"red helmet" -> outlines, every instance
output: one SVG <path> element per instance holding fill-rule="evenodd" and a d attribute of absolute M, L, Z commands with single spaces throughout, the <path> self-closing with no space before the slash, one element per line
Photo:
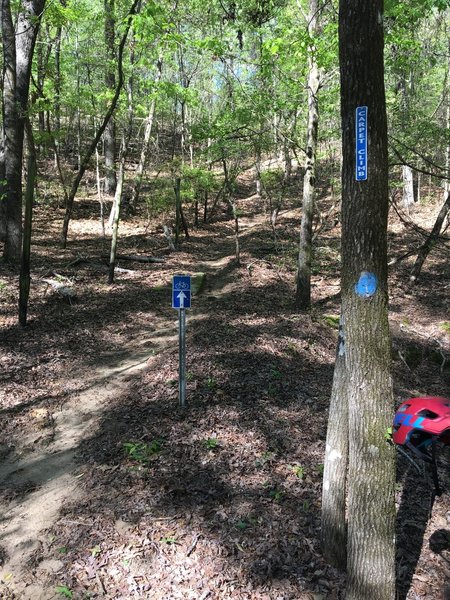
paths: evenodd
<path fill-rule="evenodd" d="M 417 448 L 425 441 L 439 438 L 439 440 L 446 444 L 450 444 L 450 400 L 440 397 L 419 397 L 409 399 L 402 403 L 397 410 L 394 418 L 393 429 L 393 439 L 394 443 L 401 445 L 413 446 Z"/>

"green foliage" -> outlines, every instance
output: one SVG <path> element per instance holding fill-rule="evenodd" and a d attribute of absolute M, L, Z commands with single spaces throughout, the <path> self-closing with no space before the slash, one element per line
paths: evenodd
<path fill-rule="evenodd" d="M 450 335 L 450 322 L 445 322 L 441 325 L 441 329 L 448 335 Z"/>
<path fill-rule="evenodd" d="M 272 170 L 269 170 L 261 172 L 261 181 L 264 188 L 268 191 L 273 191 L 277 189 L 282 185 L 284 177 L 284 173 L 282 169 L 276 169 Z"/>
<path fill-rule="evenodd" d="M 167 537 L 162 537 L 160 541 L 165 544 L 170 545 L 171 545 L 177 544 L 177 540 L 176 537 L 172 536 L 165 536 Z"/>
<path fill-rule="evenodd" d="M 283 379 L 283 375 L 282 374 L 276 367 L 272 366 L 271 365 L 270 372 L 270 378 L 274 381 L 279 381 Z"/>
<path fill-rule="evenodd" d="M 269 491 L 269 496 L 272 500 L 276 502 L 280 502 L 283 498 L 284 494 L 283 491 L 280 490 L 276 488 Z"/>
<path fill-rule="evenodd" d="M 294 474 L 298 479 L 303 480 L 305 476 L 305 470 L 303 466 L 299 465 L 292 465 L 290 468 Z"/>
<path fill-rule="evenodd" d="M 258 467 L 263 467 L 268 464 L 272 464 L 276 459 L 276 453 L 272 451 L 265 451 L 262 455 L 255 460 L 255 466 Z"/>
<path fill-rule="evenodd" d="M 325 323 L 329 326 L 334 329 L 338 329 L 339 327 L 340 318 L 339 315 L 324 315 L 323 319 Z"/>
<path fill-rule="evenodd" d="M 58 586 L 55 588 L 55 592 L 69 599 L 74 598 L 74 594 L 73 593 L 67 586 L 63 585 L 62 586 Z"/>
<path fill-rule="evenodd" d="M 214 438 L 209 437 L 205 440 L 203 440 L 203 445 L 206 449 L 210 450 L 214 450 L 217 449 L 219 443 L 217 438 L 213 437 Z"/>
<path fill-rule="evenodd" d="M 214 391 L 216 389 L 217 385 L 217 383 L 214 377 L 208 377 L 206 383 L 207 387 L 210 391 Z"/>
<path fill-rule="evenodd" d="M 130 459 L 140 464 L 145 465 L 155 458 L 162 449 L 162 444 L 161 440 L 155 439 L 149 444 L 142 442 L 127 442 L 123 444 L 124 451 Z"/>

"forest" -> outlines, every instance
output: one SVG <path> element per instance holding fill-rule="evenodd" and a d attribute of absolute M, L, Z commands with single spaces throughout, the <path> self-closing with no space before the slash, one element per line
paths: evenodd
<path fill-rule="evenodd" d="M 54 0 L 0 0 L 1 127 L 0 152 L 0 598 L 7 600 L 106 599 L 261 600 L 450 600 L 450 3 L 446 0 Z M 189 275 L 188 308 L 176 303 L 175 280 Z M 442 428 L 436 432 L 425 427 L 442 407 Z M 414 413 L 416 429 L 401 437 Z M 415 397 L 424 411 L 412 413 Z"/>

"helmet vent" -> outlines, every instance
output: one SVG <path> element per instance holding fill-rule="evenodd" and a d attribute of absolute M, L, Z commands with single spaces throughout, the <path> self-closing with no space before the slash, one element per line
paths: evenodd
<path fill-rule="evenodd" d="M 417 416 L 423 417 L 429 419 L 435 419 L 439 416 L 436 413 L 428 409 L 424 409 L 417 413 L 419 415 Z"/>

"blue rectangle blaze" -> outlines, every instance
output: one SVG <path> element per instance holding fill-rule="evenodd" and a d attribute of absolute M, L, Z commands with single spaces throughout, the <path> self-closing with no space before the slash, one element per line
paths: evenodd
<path fill-rule="evenodd" d="M 368 152 L 367 148 L 368 116 L 368 110 L 367 106 L 356 107 L 356 142 L 355 146 L 356 150 L 356 181 L 362 181 L 367 180 L 368 172 Z"/>

